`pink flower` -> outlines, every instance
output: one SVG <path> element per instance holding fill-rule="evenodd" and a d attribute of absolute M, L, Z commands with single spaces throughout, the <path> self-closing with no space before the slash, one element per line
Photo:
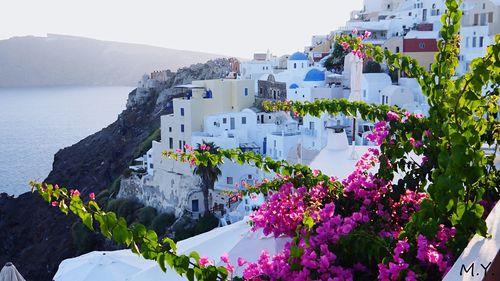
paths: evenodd
<path fill-rule="evenodd" d="M 80 193 L 78 189 L 74 189 L 76 190 L 73 190 L 72 195 L 73 196 L 80 196 Z"/>
<path fill-rule="evenodd" d="M 352 34 L 357 34 L 358 33 L 358 29 L 356 28 L 355 28 L 352 30 Z"/>
<path fill-rule="evenodd" d="M 365 39 L 366 38 L 369 38 L 370 37 L 372 33 L 371 32 L 366 30 L 364 34 Z"/>
<path fill-rule="evenodd" d="M 56 184 L 54 187 L 55 190 L 58 190 L 59 188 L 60 187 Z"/>
<path fill-rule="evenodd" d="M 320 173 L 320 171 L 316 169 L 312 171 L 312 173 L 316 178 Z"/>
<path fill-rule="evenodd" d="M 387 113 L 387 117 L 388 121 L 398 121 L 400 118 L 398 114 L 392 111 L 390 111 Z"/>
<path fill-rule="evenodd" d="M 431 137 L 432 135 L 430 131 L 429 130 L 425 130 L 424 133 L 425 136 L 427 137 Z"/>
<path fill-rule="evenodd" d="M 409 140 L 410 143 L 412 147 L 415 147 L 416 142 L 414 138 L 412 136 Z"/>
<path fill-rule="evenodd" d="M 345 42 L 342 42 L 341 45 L 343 49 L 344 50 L 345 50 L 349 49 L 350 45 L 349 47 L 349 43 Z"/>
<path fill-rule="evenodd" d="M 53 201 L 52 200 L 51 205 L 54 207 L 58 206 L 59 203 L 57 201 Z"/>
<path fill-rule="evenodd" d="M 234 268 L 231 264 L 227 263 L 225 267 L 226 269 L 229 273 L 233 273 L 234 272 Z"/>
<path fill-rule="evenodd" d="M 95 193 L 93 192 L 89 194 L 90 201 L 91 200 L 95 200 Z"/>
<path fill-rule="evenodd" d="M 229 263 L 229 258 L 228 253 L 226 253 L 220 257 L 221 261 L 225 263 Z"/>
<path fill-rule="evenodd" d="M 238 266 L 240 266 L 240 267 L 247 263 L 248 262 L 243 259 L 244 258 L 239 257 L 237 260 Z"/>
<path fill-rule="evenodd" d="M 213 263 L 207 258 L 209 257 L 204 256 L 202 258 L 201 256 L 198 262 L 198 264 L 202 267 L 204 267 L 208 265 L 213 265 Z"/>

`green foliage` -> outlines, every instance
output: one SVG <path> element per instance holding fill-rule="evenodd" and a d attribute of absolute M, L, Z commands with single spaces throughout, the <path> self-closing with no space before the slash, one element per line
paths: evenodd
<path fill-rule="evenodd" d="M 212 214 L 207 214 L 205 215 L 199 219 L 195 227 L 195 233 L 198 234 L 204 233 L 209 231 L 217 227 L 219 223 L 219 219 Z"/>
<path fill-rule="evenodd" d="M 195 221 L 191 219 L 187 219 L 187 218 L 180 223 L 176 223 L 174 227 L 175 236 L 175 240 L 178 241 L 186 239 L 199 234 L 204 233 L 213 229 L 217 227 L 219 222 L 218 218 L 214 216 L 214 215 L 210 213 L 205 213 L 199 220 Z"/>
<path fill-rule="evenodd" d="M 148 207 L 143 207 L 139 209 L 135 212 L 136 220 L 137 222 L 142 224 L 146 226 L 150 226 L 157 215 L 157 212 L 155 208 L 147 206 Z"/>
<path fill-rule="evenodd" d="M 335 42 L 333 49 L 329 55 L 325 60 L 323 63 L 323 67 L 330 71 L 333 69 L 338 69 L 336 70 L 342 71 L 344 67 L 344 60 L 345 56 L 350 52 L 343 49 L 339 42 Z"/>
<path fill-rule="evenodd" d="M 95 247 L 98 243 L 97 235 L 93 232 L 88 229 L 82 222 L 76 222 L 72 225 L 71 230 L 72 238 L 74 243 L 77 248 L 79 253 L 86 253 L 95 250 Z"/>
<path fill-rule="evenodd" d="M 368 61 L 363 71 L 365 73 L 381 73 L 382 71 L 381 65 L 377 62 L 373 61 Z"/>
<path fill-rule="evenodd" d="M 126 198 L 120 198 L 118 199 L 114 199 L 109 201 L 106 207 L 106 210 L 114 212 L 119 216 L 125 218 L 128 223 L 130 223 L 134 222 L 136 218 L 136 214 L 139 209 L 143 207 L 143 205 L 135 200 L 130 199 Z"/>
<path fill-rule="evenodd" d="M 150 134 L 145 140 L 143 140 L 135 150 L 133 154 L 132 154 L 134 159 L 143 155 L 152 147 L 152 141 L 160 141 L 161 137 L 161 132 L 160 128 L 158 128 L 153 131 Z"/>
<path fill-rule="evenodd" d="M 117 177 L 113 182 L 108 189 L 110 193 L 110 196 L 116 196 L 118 193 L 120 189 L 121 177 Z"/>
<path fill-rule="evenodd" d="M 442 17 L 443 24 L 435 61 L 429 73 L 412 58 L 391 52 L 369 44 L 363 45 L 361 39 L 348 36 L 338 38 L 338 42 L 347 42 L 353 50 L 360 50 L 379 63 L 386 62 L 391 70 L 399 69 L 409 76 L 417 79 L 430 105 L 429 116 L 421 119 L 414 118 L 405 122 L 390 122 L 389 138 L 395 141 L 391 145 L 387 140 L 381 145 L 380 168 L 376 174 L 376 178 L 393 181 L 394 169 L 405 177 L 393 185 L 395 199 L 407 189 L 428 192 L 429 198 L 422 201 L 419 211 L 413 214 L 411 221 L 404 227 L 400 239 L 407 238 L 413 249 L 418 233 L 433 239 L 440 224 L 457 227 L 457 235 L 446 245 L 456 254 L 463 250 L 467 242 L 476 233 L 486 236 L 487 230 L 484 218 L 485 210 L 480 202 L 484 200 L 495 202 L 499 199 L 500 175 L 494 164 L 494 157 L 487 157 L 481 147 L 486 144 L 497 145 L 500 139 L 500 124 L 495 118 L 499 111 L 500 53 L 500 35 L 495 35 L 495 43 L 487 48 L 486 56 L 474 60 L 470 66 L 471 71 L 460 77 L 454 77 L 458 61 L 459 31 L 462 12 L 458 10 L 460 1 L 446 0 L 447 10 Z M 45 201 L 52 202 L 64 213 L 73 213 L 79 217 L 87 228 L 100 231 L 106 237 L 124 245 L 148 259 L 156 260 L 163 270 L 167 265 L 191 280 L 226 280 L 228 272 L 224 268 L 211 266 L 203 267 L 198 265 L 197 255 L 177 255 L 174 241 L 168 238 L 158 240 L 158 234 L 139 223 L 129 227 L 126 220 L 111 212 L 104 212 L 95 201 L 83 202 L 79 196 L 72 195 L 65 188 L 57 189 L 50 185 L 32 183 L 33 190 L 38 192 Z M 228 159 L 241 164 L 250 164 L 266 172 L 274 172 L 287 176 L 294 186 L 313 186 L 321 182 L 336 190 L 342 191 L 341 183 L 321 174 L 314 176 L 308 166 L 295 165 L 239 150 L 212 149 L 208 151 L 199 149 L 192 152 L 177 154 L 168 150 L 163 154 L 170 158 L 195 164 L 199 167 L 216 167 Z M 291 102 L 265 103 L 266 110 L 273 111 L 280 110 L 291 111 L 300 116 L 308 115 L 317 116 L 324 112 L 334 115 L 340 113 L 350 116 L 360 115 L 365 120 L 377 121 L 386 119 L 388 111 L 393 111 L 401 117 L 403 113 L 396 108 L 344 100 L 320 100 L 305 103 Z M 368 263 L 386 256 L 388 250 L 380 238 L 372 235 L 367 230 L 359 229 L 339 242 L 345 246 L 336 251 L 349 249 Z M 137 208 L 129 203 L 114 201 L 108 204 L 108 208 L 126 216 L 132 216 Z M 247 192 L 261 192 L 265 194 L 270 190 L 275 190 L 286 181 L 278 179 L 257 187 L 250 187 Z M 193 233 L 210 228 L 212 218 L 201 221 L 193 229 Z M 428 157 L 426 164 L 417 163 L 406 155 L 411 152 Z M 423 146 L 417 148 L 410 145 L 410 138 L 423 141 Z M 300 257 L 301 248 L 291 247 L 291 256 Z M 353 245 L 360 241 L 355 235 L 366 237 L 366 241 L 358 245 Z M 305 220 L 309 227 L 314 227 L 314 221 Z M 425 136 L 427 129 L 431 134 Z"/>
<path fill-rule="evenodd" d="M 151 227 L 154 231 L 158 233 L 159 236 L 163 236 L 165 233 L 166 229 L 172 225 L 175 221 L 175 215 L 170 213 L 163 213 L 158 215 L 153 219 L 151 223 Z"/>
<path fill-rule="evenodd" d="M 205 164 L 197 165 L 196 166 L 193 171 L 193 174 L 197 175 L 201 178 L 202 182 L 202 186 L 201 187 L 204 199 L 204 204 L 205 216 L 210 212 L 208 198 L 209 194 L 209 190 L 214 190 L 214 185 L 218 178 L 222 173 L 218 165 L 219 164 L 214 165 L 210 162 L 206 162 Z M 219 149 L 215 144 L 211 142 L 207 142 L 203 141 L 203 144 L 199 145 L 195 152 L 201 153 L 206 152 L 208 153 L 215 152 Z"/>
<path fill-rule="evenodd" d="M 123 173 L 123 177 L 128 178 L 131 176 L 133 171 L 129 168 L 127 168 L 123 171 L 122 175 Z"/>

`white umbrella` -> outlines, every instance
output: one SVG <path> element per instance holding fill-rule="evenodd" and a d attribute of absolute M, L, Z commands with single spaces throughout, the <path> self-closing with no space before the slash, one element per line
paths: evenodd
<path fill-rule="evenodd" d="M 129 250 L 120 250 L 118 251 L 100 252 L 96 251 L 85 254 L 81 256 L 65 260 L 60 264 L 57 272 L 53 279 L 55 281 L 122 281 L 131 276 L 155 264 L 155 262 L 147 260 L 133 253 Z"/>
<path fill-rule="evenodd" d="M 264 236 L 261 231 L 252 232 L 245 219 L 239 222 L 223 227 L 218 228 L 206 233 L 181 241 L 177 244 L 178 248 L 178 253 L 188 255 L 193 251 L 199 252 L 200 256 L 206 256 L 218 266 L 225 264 L 219 259 L 223 254 L 228 253 L 230 263 L 235 267 L 234 276 L 241 276 L 244 269 L 237 266 L 237 259 L 240 257 L 249 262 L 256 262 L 261 254 L 262 250 L 267 250 L 271 255 L 282 251 L 288 238 L 276 238 L 269 236 Z M 162 272 L 157 264 L 127 279 L 127 281 L 143 281 L 166 280 L 172 281 L 177 280 L 185 280 L 185 278 L 180 277 L 175 271 L 168 268 L 166 273 Z"/>
<path fill-rule="evenodd" d="M 0 272 L 0 281 L 26 281 L 11 262 L 7 262 Z"/>

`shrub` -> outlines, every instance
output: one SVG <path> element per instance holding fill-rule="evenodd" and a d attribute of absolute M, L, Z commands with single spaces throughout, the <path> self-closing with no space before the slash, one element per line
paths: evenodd
<path fill-rule="evenodd" d="M 382 71 L 381 65 L 378 63 L 374 61 L 368 61 L 363 72 L 366 73 L 381 73 Z"/>
<path fill-rule="evenodd" d="M 114 199 L 109 201 L 106 208 L 108 211 L 112 211 L 114 212 L 119 216 L 124 217 L 129 224 L 135 221 L 136 216 L 135 215 L 136 211 L 140 208 L 144 206 L 143 205 L 135 200 L 126 198 L 120 198 L 118 199 Z"/>
<path fill-rule="evenodd" d="M 74 243 L 77 248 L 79 253 L 86 253 L 95 250 L 97 243 L 98 239 L 96 234 L 88 229 L 82 222 L 76 222 L 72 225 L 71 230 L 72 238 Z"/>
<path fill-rule="evenodd" d="M 166 229 L 172 225 L 175 221 L 175 215 L 171 213 L 161 213 L 163 214 L 159 214 L 152 220 L 151 224 L 151 228 L 159 234 L 157 235 L 163 236 L 165 233 Z"/>
<path fill-rule="evenodd" d="M 156 209 L 152 207 L 146 206 L 148 207 L 145 207 L 138 209 L 135 213 L 137 220 L 137 222 L 142 224 L 146 226 L 150 226 L 153 220 L 156 217 L 157 213 Z"/>

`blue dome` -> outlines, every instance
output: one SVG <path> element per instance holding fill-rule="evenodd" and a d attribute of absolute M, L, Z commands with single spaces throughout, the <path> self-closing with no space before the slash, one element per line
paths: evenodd
<path fill-rule="evenodd" d="M 297 52 L 293 54 L 289 57 L 288 61 L 289 60 L 308 60 L 307 56 L 303 53 L 299 52 Z"/>
<path fill-rule="evenodd" d="M 325 74 L 324 72 L 317 69 L 311 69 L 306 75 L 304 79 L 304 81 L 324 81 L 325 79 Z"/>
<path fill-rule="evenodd" d="M 290 85 L 289 88 L 290 89 L 296 89 L 300 87 L 296 84 L 294 83 Z"/>

